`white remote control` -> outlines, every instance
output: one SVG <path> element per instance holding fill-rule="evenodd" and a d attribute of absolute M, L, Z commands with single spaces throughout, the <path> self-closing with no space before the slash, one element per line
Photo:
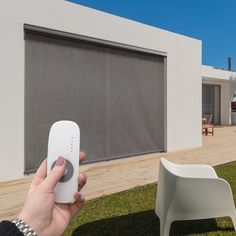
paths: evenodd
<path fill-rule="evenodd" d="M 49 134 L 48 144 L 47 167 L 47 175 L 49 175 L 55 165 L 58 158 L 60 156 L 64 157 L 66 162 L 66 168 L 64 176 L 61 179 L 56 186 L 54 191 L 55 199 L 56 203 L 73 203 L 75 200 L 74 195 L 78 190 L 79 163 L 80 143 L 80 130 L 78 125 L 74 122 L 64 120 L 66 121 L 59 121 L 54 123 L 51 128 Z"/>

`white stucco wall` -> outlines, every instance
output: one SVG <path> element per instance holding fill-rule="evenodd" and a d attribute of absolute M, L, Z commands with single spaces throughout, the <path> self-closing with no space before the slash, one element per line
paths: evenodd
<path fill-rule="evenodd" d="M 2 0 L 0 4 L 0 27 L 1 31 L 0 46 L 0 63 L 1 67 L 0 74 L 0 85 L 1 91 L 0 96 L 1 118 L 0 127 L 1 133 L 0 138 L 1 152 L 0 181 L 23 177 L 24 163 L 24 36 L 23 23 L 33 25 L 112 41 L 125 44 L 166 52 L 167 54 L 167 80 L 166 84 L 167 88 L 166 101 L 166 150 L 170 151 L 201 146 L 201 45 L 201 41 L 190 38 L 166 31 L 108 14 L 61 0 L 26 0 L 16 1 Z"/>
<path fill-rule="evenodd" d="M 212 66 L 202 65 L 202 77 L 205 78 L 212 78 L 220 80 L 230 81 L 231 80 L 236 80 L 236 72 L 225 70 L 215 68 Z"/>
<path fill-rule="evenodd" d="M 236 89 L 236 72 L 218 69 L 214 68 L 215 67 L 203 65 L 202 68 L 202 82 L 205 84 L 209 84 L 220 85 L 221 89 L 220 100 L 220 105 L 221 113 L 220 111 L 221 121 L 221 125 L 231 125 L 231 101 L 233 97 L 233 95 Z"/>

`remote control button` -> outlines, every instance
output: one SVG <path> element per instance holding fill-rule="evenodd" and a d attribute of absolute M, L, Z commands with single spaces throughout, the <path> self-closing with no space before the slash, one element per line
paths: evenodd
<path fill-rule="evenodd" d="M 66 161 L 66 168 L 63 176 L 60 180 L 59 182 L 65 182 L 69 181 L 72 177 L 74 172 L 74 170 L 73 166 L 69 160 L 65 159 Z M 56 164 L 56 161 L 54 161 L 51 167 L 51 171 Z"/>

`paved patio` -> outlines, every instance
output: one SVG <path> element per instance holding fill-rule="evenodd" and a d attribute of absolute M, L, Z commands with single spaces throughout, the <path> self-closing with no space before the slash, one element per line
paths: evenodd
<path fill-rule="evenodd" d="M 209 164 L 213 166 L 230 162 L 236 161 L 236 126 L 224 127 L 223 126 L 215 128 L 215 136 L 203 136 L 203 146 L 199 148 L 194 148 L 176 152 L 151 154 L 135 157 L 91 164 L 81 166 L 81 171 L 85 173 L 88 177 L 88 181 L 86 186 L 83 191 L 86 199 L 91 199 L 136 187 L 156 182 L 158 177 L 159 161 L 160 157 L 164 157 L 177 163 L 202 163 Z M 2 182 L 0 184 L 0 220 L 5 219 L 11 219 L 15 217 L 22 206 L 27 190 L 32 179 L 32 175 L 25 178 L 14 181 Z"/>

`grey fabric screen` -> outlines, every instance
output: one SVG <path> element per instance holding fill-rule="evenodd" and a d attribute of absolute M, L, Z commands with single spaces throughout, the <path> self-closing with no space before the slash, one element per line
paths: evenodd
<path fill-rule="evenodd" d="M 79 123 L 81 131 L 81 147 L 87 151 L 87 162 L 104 160 L 164 150 L 164 57 L 155 55 L 90 43 L 86 41 L 57 38 L 47 35 L 38 35 L 31 32 L 26 32 L 25 43 L 25 173 L 33 172 L 45 157 L 47 152 L 47 144 L 49 128 L 56 120 L 68 119 Z"/>

